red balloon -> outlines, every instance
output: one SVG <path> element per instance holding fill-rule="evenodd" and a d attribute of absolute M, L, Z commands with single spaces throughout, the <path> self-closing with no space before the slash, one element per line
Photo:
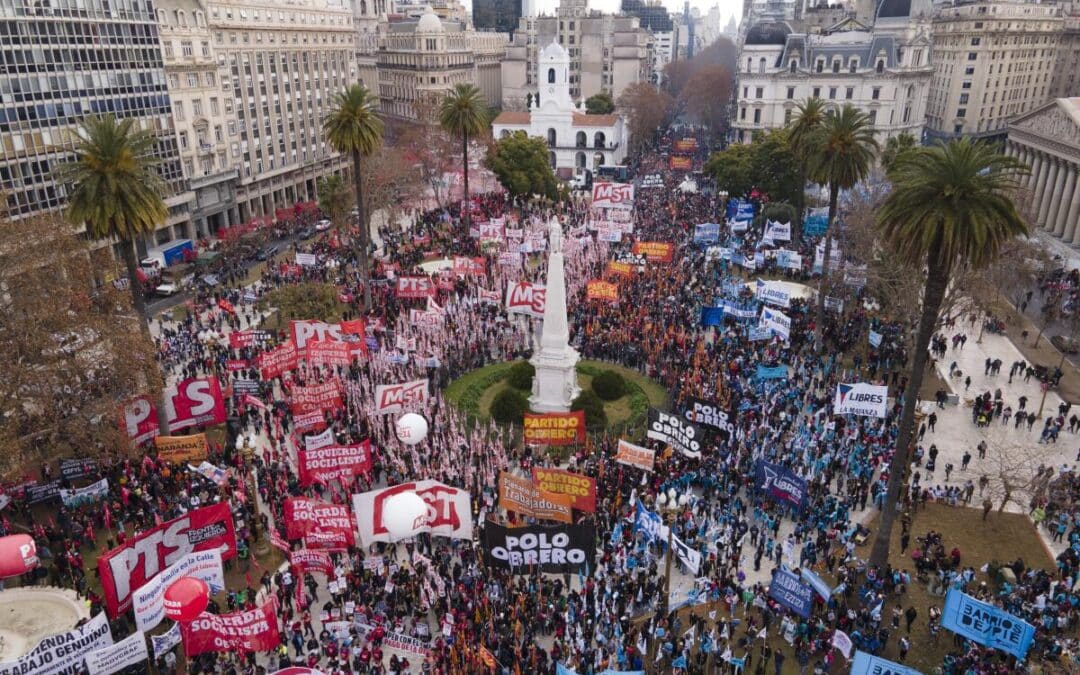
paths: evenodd
<path fill-rule="evenodd" d="M 171 584 L 165 591 L 163 601 L 165 615 L 173 620 L 185 623 L 192 621 L 205 611 L 209 601 L 209 588 L 206 582 L 194 577 L 184 577 Z"/>
<path fill-rule="evenodd" d="M 32 536 L 25 534 L 18 534 L 0 538 L 0 580 L 21 575 L 37 567 L 39 563 L 35 542 Z"/>

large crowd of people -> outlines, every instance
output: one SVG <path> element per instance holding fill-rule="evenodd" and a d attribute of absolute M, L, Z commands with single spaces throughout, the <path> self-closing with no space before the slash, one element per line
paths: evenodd
<path fill-rule="evenodd" d="M 94 469 L 79 480 L 109 479 L 105 500 L 65 507 L 46 520 L 19 498 L 3 513 L 5 533 L 27 525 L 50 561 L 37 575 L 83 594 L 95 614 L 104 609 L 94 572 L 85 561 L 93 550 L 111 550 L 139 532 L 198 507 L 220 502 L 231 505 L 245 583 L 217 595 L 209 611 L 225 613 L 275 600 L 282 644 L 267 653 L 210 652 L 188 659 L 188 673 L 251 673 L 302 664 L 330 675 L 430 673 L 683 672 L 842 672 L 839 631 L 859 650 L 905 663 L 922 638 L 939 646 L 941 603 L 920 612 L 908 594 L 913 585 L 960 590 L 1030 621 L 1038 631 L 1027 661 L 1073 661 L 1079 596 L 1075 590 L 1080 570 L 1079 477 L 1066 471 L 1049 480 L 1037 519 L 1070 543 L 1048 571 L 1010 562 L 1008 580 L 999 582 L 933 530 L 914 540 L 905 566 L 868 567 L 865 523 L 883 503 L 908 363 L 903 325 L 886 323 L 862 306 L 859 288 L 851 288 L 847 311 L 830 311 L 818 328 L 811 298 L 790 298 L 790 338 L 751 336 L 753 322 L 732 314 L 715 326 L 702 327 L 701 309 L 728 303 L 760 312 L 752 283 L 760 275 L 802 282 L 813 278 L 814 236 L 788 245 L 806 264 L 781 268 L 771 254 L 751 274 L 730 262 L 733 253 L 751 261 L 762 251 L 763 221 L 736 236 L 720 228 L 725 257 L 693 241 L 695 224 L 723 222 L 725 201 L 713 190 L 679 190 L 682 174 L 667 169 L 671 131 L 658 149 L 635 160 L 636 176 L 660 175 L 661 186 L 637 186 L 631 232 L 620 242 L 601 241 L 589 228 L 596 215 L 580 194 L 564 204 L 492 193 L 474 196 L 467 219 L 457 206 L 415 213 L 408 228 L 385 225 L 371 283 L 372 306 L 364 312 L 361 280 L 347 233 L 335 233 L 294 248 L 317 256 L 317 266 L 272 261 L 251 285 L 237 275 L 193 295 L 185 312 L 154 320 L 162 369 L 171 380 L 216 376 L 228 396 L 237 380 L 256 380 L 257 390 L 231 396 L 227 440 L 212 443 L 206 461 L 224 470 L 220 481 L 156 457 L 102 448 Z M 709 431 L 699 453 L 684 453 L 653 440 L 639 441 L 657 451 L 651 473 L 616 462 L 618 436 L 597 431 L 566 458 L 523 443 L 513 429 L 475 420 L 444 398 L 446 384 L 474 368 L 529 356 L 537 346 L 534 319 L 508 314 L 502 303 L 508 282 L 545 280 L 543 252 L 506 257 L 507 245 L 482 244 L 469 225 L 501 219 L 527 241 L 542 241 L 552 217 L 562 222 L 571 340 L 583 357 L 625 365 L 663 384 L 674 412 L 704 400 L 724 409 L 730 428 Z M 303 496 L 348 506 L 351 494 L 426 478 L 469 492 L 477 534 L 472 541 L 423 534 L 412 540 L 333 550 L 331 575 L 261 567 L 255 551 L 270 540 L 283 541 L 285 500 Z M 481 544 L 484 525 L 509 522 L 499 503 L 498 476 L 558 465 L 595 480 L 596 512 L 575 511 L 575 522 L 596 527 L 595 564 L 561 574 L 486 566 Z M 308 366 L 268 379 L 253 365 L 235 370 L 290 340 L 263 299 L 279 288 L 310 281 L 331 283 L 349 303 L 340 320 L 364 319 L 368 349 L 349 366 Z M 343 383 L 343 405 L 322 420 L 340 446 L 371 442 L 373 469 L 352 479 L 301 486 L 296 455 L 304 441 L 289 404 L 291 391 L 337 378 Z M 429 378 L 428 437 L 416 446 L 397 442 L 392 415 L 374 415 L 373 396 L 378 385 Z M 816 570 L 836 589 L 804 618 L 786 608 L 768 592 L 772 569 Z M 666 513 L 672 534 L 702 556 L 698 570 L 673 555 L 675 584 L 665 571 L 667 541 L 634 527 L 637 508 L 654 509 L 670 491 L 686 497 Z M 1003 652 L 957 638 L 945 650 L 942 673 L 1015 673 L 1023 666 Z M 836 384 L 855 379 L 887 386 L 891 405 L 885 418 L 831 414 Z M 806 500 L 798 507 L 754 489 L 755 466 L 764 460 L 806 481 Z M 483 277 L 428 272 L 421 263 L 458 256 L 482 259 Z M 433 299 L 399 299 L 394 278 L 420 274 L 440 283 Z M 903 547 L 908 549 L 921 492 L 917 477 L 900 504 Z M 670 263 L 633 260 L 633 240 L 671 244 Z M 986 394 L 973 408 L 973 421 L 1012 414 L 1002 396 Z M 585 283 L 596 278 L 618 283 L 618 301 L 585 300 Z M 270 339 L 237 349 L 229 344 L 230 332 L 274 326 Z M 1049 443 L 1078 430 L 1064 410 L 1042 435 Z M 415 326 L 410 309 L 441 314 L 440 320 Z M 609 260 L 632 260 L 631 273 L 612 273 Z M 113 623 L 117 637 L 134 630 L 123 613 Z M 970 503 L 972 494 L 958 489 L 953 503 Z M 863 347 L 870 329 L 881 337 L 876 345 Z M 815 349 L 816 328 L 828 348 Z M 56 472 L 42 466 L 41 482 Z M 690 601 L 670 594 L 674 584 Z M 762 377 L 783 366 L 782 377 Z"/>

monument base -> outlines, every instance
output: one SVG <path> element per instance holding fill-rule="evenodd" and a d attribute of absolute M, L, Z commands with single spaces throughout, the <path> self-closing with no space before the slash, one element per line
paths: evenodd
<path fill-rule="evenodd" d="M 572 401 L 580 394 L 581 390 L 577 383 L 576 365 L 580 358 L 579 352 L 572 348 L 568 348 L 561 353 L 554 354 L 542 351 L 529 360 L 535 369 L 532 395 L 529 400 L 531 409 L 539 413 L 556 412 L 569 412 Z"/>

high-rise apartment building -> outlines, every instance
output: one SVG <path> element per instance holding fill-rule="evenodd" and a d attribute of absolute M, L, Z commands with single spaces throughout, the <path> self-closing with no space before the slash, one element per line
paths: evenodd
<path fill-rule="evenodd" d="M 1003 0 L 984 0 L 972 3 L 938 8 L 932 24 L 934 72 L 927 111 L 926 128 L 928 138 L 946 138 L 960 136 L 1004 138 L 1008 120 L 1042 105 L 1051 95 L 1051 82 L 1063 28 L 1059 5 Z"/>
<path fill-rule="evenodd" d="M 157 0 L 156 7 L 158 27 L 180 156 L 189 190 L 185 193 L 191 218 L 168 234 L 173 238 L 207 237 L 219 229 L 236 223 L 240 217 L 235 202 L 235 185 L 237 173 L 228 156 L 228 132 L 236 129 L 236 121 L 229 114 L 234 108 L 231 92 L 222 91 L 222 81 L 226 71 L 219 64 L 215 54 L 206 9 L 198 0 Z M 159 233 L 159 240 L 170 238 Z"/>
<path fill-rule="evenodd" d="M 617 99 L 624 89 L 631 84 L 651 81 L 653 65 L 653 40 L 648 31 L 643 29 L 637 17 L 605 14 L 588 10 L 586 0 L 561 0 L 555 16 L 522 17 L 502 64 L 503 110 L 525 110 L 529 94 L 538 92 L 538 83 L 534 81 L 539 51 L 553 41 L 563 46 L 570 55 L 570 95 L 576 99 L 586 99 L 594 94 L 605 92 Z"/>
<path fill-rule="evenodd" d="M 236 125 L 227 124 L 228 162 L 238 173 L 235 197 L 241 222 L 259 216 L 273 216 L 275 208 L 316 197 L 316 180 L 328 174 L 348 172 L 348 158 L 339 155 L 324 141 L 321 122 L 331 109 L 333 96 L 358 80 L 353 8 L 339 0 L 311 0 L 305 3 L 261 1 L 249 2 L 229 1 L 209 2 L 209 21 L 213 39 L 212 49 L 224 71 L 219 81 L 226 116 Z"/>
<path fill-rule="evenodd" d="M 473 0 L 472 7 L 472 20 L 474 27 L 478 30 L 511 33 L 517 28 L 522 14 L 522 0 Z"/>
<path fill-rule="evenodd" d="M 1051 80 L 1049 99 L 1066 98 L 1080 96 L 1080 2 L 1062 3 L 1062 10 L 1063 30 L 1058 45 L 1058 50 Z"/>
<path fill-rule="evenodd" d="M 56 0 L 46 3 L 0 0 L 0 165 L 0 191 L 6 194 L 8 214 L 18 217 L 64 206 L 66 190 L 50 176 L 59 163 L 72 158 L 77 126 L 86 115 L 114 115 L 137 119 L 140 126 L 158 135 L 155 153 L 161 162 L 159 170 L 166 182 L 171 225 L 187 219 L 184 178 L 171 119 L 170 103 L 153 5 L 147 0 Z"/>

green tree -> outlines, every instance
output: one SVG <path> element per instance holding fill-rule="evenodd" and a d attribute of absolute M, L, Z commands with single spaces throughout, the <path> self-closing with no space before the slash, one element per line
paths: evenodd
<path fill-rule="evenodd" d="M 597 115 L 598 114 L 609 114 L 613 113 L 615 109 L 615 105 L 611 95 L 605 92 L 601 92 L 586 99 L 585 104 L 587 114 Z"/>
<path fill-rule="evenodd" d="M 384 126 L 375 109 L 376 101 L 363 85 L 355 84 L 333 96 L 330 113 L 324 118 L 322 128 L 327 141 L 337 152 L 350 154 L 352 161 L 359 234 L 356 254 L 359 266 L 364 292 L 364 310 L 371 308 L 370 273 L 370 227 L 364 194 L 363 158 L 374 154 L 381 144 Z"/>
<path fill-rule="evenodd" d="M 988 145 L 963 139 L 899 154 L 889 174 L 893 189 L 878 212 L 877 225 L 890 254 L 918 269 L 926 266 L 921 312 L 913 350 L 912 370 L 907 384 L 881 520 L 869 562 L 883 568 L 888 558 L 891 532 L 896 515 L 895 508 L 908 466 L 915 411 L 927 361 L 929 341 L 936 328 L 941 304 L 953 273 L 966 267 L 982 268 L 994 261 L 1005 243 L 1029 231 L 1010 197 L 1026 167 L 1015 159 L 1000 154 Z"/>
<path fill-rule="evenodd" d="M 713 176 L 719 189 L 725 191 L 733 197 L 739 197 L 748 193 L 754 185 L 754 150 L 751 144 L 733 144 L 721 151 L 712 153 L 704 168 L 707 173 Z"/>
<path fill-rule="evenodd" d="M 817 97 L 812 97 L 797 106 L 788 128 L 788 139 L 796 160 L 799 173 L 799 189 L 795 203 L 797 214 L 797 219 L 792 233 L 793 239 L 792 244 L 797 247 L 802 230 L 802 225 L 806 209 L 805 189 L 808 173 L 808 161 L 814 150 L 813 143 L 815 134 L 823 124 L 825 116 L 825 108 L 824 101 Z"/>
<path fill-rule="evenodd" d="M 485 162 L 488 169 L 492 171 L 503 187 L 514 196 L 538 194 L 555 200 L 559 197 L 558 182 L 550 164 L 548 146 L 542 138 L 528 136 L 524 131 L 518 131 L 507 137 L 500 139 L 489 147 Z"/>
<path fill-rule="evenodd" d="M 917 145 L 915 138 L 906 132 L 899 135 L 888 138 L 882 153 L 881 160 L 883 168 L 888 171 L 900 154 L 914 149 Z"/>
<path fill-rule="evenodd" d="M 829 273 L 830 260 L 839 193 L 841 189 L 850 189 L 867 175 L 873 165 L 878 147 L 868 115 L 848 103 L 837 111 L 831 111 L 826 115 L 823 123 L 812 134 L 808 144 L 813 150 L 808 159 L 809 176 L 817 183 L 829 185 L 829 205 L 822 271 L 818 291 L 815 333 L 816 348 L 820 350 L 825 298 Z"/>
<path fill-rule="evenodd" d="M 166 221 L 168 210 L 162 198 L 167 189 L 157 170 L 159 162 L 154 156 L 156 140 L 151 132 L 137 128 L 133 117 L 121 120 L 110 115 L 102 117 L 93 116 L 84 119 L 79 129 L 74 159 L 58 166 L 57 179 L 69 186 L 67 216 L 72 223 L 83 223 L 90 238 L 97 241 L 118 239 L 138 324 L 147 341 L 151 342 L 145 299 L 137 273 L 136 243 L 139 238 L 153 233 L 157 224 Z M 161 398 L 160 378 L 155 375 L 147 377 L 155 396 L 160 433 L 166 436 L 169 432 L 166 409 Z"/>
<path fill-rule="evenodd" d="M 349 207 L 350 195 L 342 177 L 337 175 L 329 175 L 318 180 L 317 187 L 319 206 L 322 212 L 331 220 L 335 227 L 341 227 L 345 222 Z"/>
<path fill-rule="evenodd" d="M 461 137 L 463 158 L 463 181 L 464 193 L 462 205 L 463 220 L 467 229 L 470 225 L 471 211 L 470 207 L 468 146 L 470 137 L 477 137 L 487 129 L 489 121 L 487 106 L 479 90 L 474 85 L 466 83 L 458 83 L 442 102 L 439 112 L 439 124 L 447 133 Z"/>
<path fill-rule="evenodd" d="M 291 321 L 317 319 L 333 323 L 339 321 L 348 307 L 339 300 L 339 290 L 333 284 L 320 282 L 307 282 L 283 286 L 265 295 L 258 306 L 265 311 L 276 308 L 279 326 L 287 327 Z"/>
<path fill-rule="evenodd" d="M 787 130 L 780 129 L 761 134 L 756 134 L 752 145 L 751 174 L 754 178 L 754 186 L 767 195 L 770 202 L 784 201 L 794 203 L 799 197 L 805 182 L 799 172 L 797 159 L 791 148 Z"/>

